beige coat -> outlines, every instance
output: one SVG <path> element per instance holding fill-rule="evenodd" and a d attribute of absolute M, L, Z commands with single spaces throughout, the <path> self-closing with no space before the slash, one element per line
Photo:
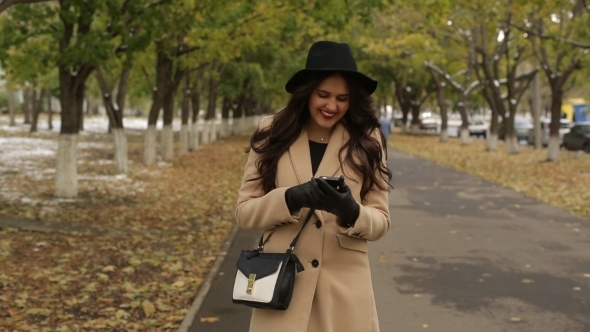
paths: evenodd
<path fill-rule="evenodd" d="M 349 136 L 342 125 L 338 124 L 334 130 L 316 175 L 335 176 L 344 175 L 355 199 L 360 203 L 360 214 L 354 227 L 349 229 L 339 227 L 336 222 L 337 216 L 323 211 L 316 211 L 302 233 L 294 251 L 306 269 L 297 274 L 293 298 L 288 310 L 253 309 L 249 332 L 378 332 L 379 328 L 369 266 L 367 240 L 374 241 L 384 236 L 390 226 L 388 202 L 388 192 L 373 188 L 361 203 L 360 196 L 361 176 L 345 165 L 343 173 L 338 160 L 338 152 Z M 313 177 L 307 131 L 303 130 L 298 139 L 279 160 L 277 172 L 277 188 L 265 195 L 259 181 L 244 182 L 258 175 L 255 162 L 260 156 L 252 150 L 245 167 L 242 185 L 239 190 L 235 213 L 236 220 L 243 229 L 254 230 L 265 230 L 265 239 L 270 232 L 275 232 L 264 247 L 264 252 L 284 252 L 300 228 L 309 210 L 305 208 L 291 216 L 284 198 L 287 188 L 309 181 Z M 265 117 L 259 126 L 266 127 L 271 123 L 273 117 Z M 315 267 L 311 264 L 315 259 L 320 264 Z"/>

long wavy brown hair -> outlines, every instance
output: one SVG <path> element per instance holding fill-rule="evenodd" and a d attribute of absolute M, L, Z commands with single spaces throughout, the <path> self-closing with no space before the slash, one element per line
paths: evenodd
<path fill-rule="evenodd" d="M 339 155 L 345 154 L 344 161 L 354 169 L 357 173 L 362 175 L 361 200 L 365 197 L 374 184 L 381 190 L 388 190 L 393 187 L 389 183 L 392 177 L 392 173 L 382 161 L 383 156 L 387 157 L 386 140 L 379 129 L 381 143 L 371 134 L 380 127 L 379 122 L 372 108 L 370 95 L 351 77 L 345 72 L 321 72 L 311 77 L 308 81 L 295 90 L 285 108 L 275 114 L 272 123 L 269 127 L 256 130 L 250 140 L 250 146 L 246 151 L 253 150 L 261 155 L 256 164 L 259 176 L 249 180 L 254 181 L 261 180 L 264 191 L 267 193 L 276 188 L 276 177 L 278 160 L 298 138 L 305 124 L 311 118 L 308 106 L 309 97 L 321 82 L 328 77 L 337 74 L 341 75 L 348 85 L 350 102 L 349 109 L 341 120 L 341 122 L 350 135 L 350 139 L 340 148 Z M 353 156 L 358 157 L 357 162 Z"/>

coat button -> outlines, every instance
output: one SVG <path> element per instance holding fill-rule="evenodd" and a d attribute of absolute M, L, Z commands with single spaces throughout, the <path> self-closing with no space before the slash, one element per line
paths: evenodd
<path fill-rule="evenodd" d="M 317 229 L 321 228 L 322 224 L 322 222 L 318 220 L 317 222 L 316 220 L 315 226 L 316 224 L 316 228 L 319 228 Z"/>
<path fill-rule="evenodd" d="M 319 261 L 314 259 L 312 262 L 312 266 L 315 268 L 317 268 L 319 265 Z"/>

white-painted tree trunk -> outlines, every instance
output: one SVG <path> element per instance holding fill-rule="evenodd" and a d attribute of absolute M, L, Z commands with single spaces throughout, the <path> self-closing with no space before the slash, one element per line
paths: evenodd
<path fill-rule="evenodd" d="M 448 134 L 447 130 L 445 130 L 440 132 L 440 139 L 439 137 L 440 142 L 447 142 L 448 140 Z"/>
<path fill-rule="evenodd" d="M 156 125 L 149 125 L 147 130 L 146 130 L 144 142 L 144 164 L 147 166 L 151 166 L 155 164 L 156 160 L 156 136 L 157 132 Z"/>
<path fill-rule="evenodd" d="M 216 121 L 215 119 L 211 119 L 209 124 L 210 130 L 210 136 L 209 143 L 212 143 L 216 141 L 217 139 L 217 133 L 218 131 Z"/>
<path fill-rule="evenodd" d="M 76 198 L 78 193 L 77 172 L 76 154 L 78 134 L 60 134 L 58 141 L 56 177 L 56 185 L 54 195 L 59 198 Z"/>
<path fill-rule="evenodd" d="M 264 116 L 262 115 L 256 115 L 255 117 L 254 115 L 254 120 L 252 124 L 252 129 L 257 128 L 260 123 L 260 122 Z"/>
<path fill-rule="evenodd" d="M 414 136 L 415 135 L 420 133 L 419 125 L 417 124 L 411 124 L 411 132 Z"/>
<path fill-rule="evenodd" d="M 240 118 L 240 133 L 243 134 L 247 134 L 248 130 L 247 125 L 248 118 L 246 116 L 242 116 L 244 117 Z"/>
<path fill-rule="evenodd" d="M 507 153 L 510 154 L 515 154 L 519 153 L 519 149 L 518 140 L 516 136 L 511 136 L 513 137 L 506 137 L 506 143 Z"/>
<path fill-rule="evenodd" d="M 181 156 L 187 153 L 188 152 L 189 144 L 189 125 L 187 124 L 182 124 L 181 127 L 179 137 L 179 155 Z"/>
<path fill-rule="evenodd" d="M 259 121 L 257 121 L 255 116 L 250 116 L 247 121 L 246 135 L 247 134 L 252 134 L 257 127 L 258 129 Z"/>
<path fill-rule="evenodd" d="M 229 121 L 229 119 L 222 119 L 220 135 L 221 138 L 226 138 L 231 135 L 231 129 Z"/>
<path fill-rule="evenodd" d="M 550 161 L 555 161 L 559 159 L 560 147 L 560 140 L 558 136 L 551 136 L 549 137 L 548 148 L 548 155 L 547 160 Z"/>
<path fill-rule="evenodd" d="M 115 169 L 117 174 L 128 174 L 128 150 L 127 139 L 123 128 L 116 128 L 112 129 L 112 133 L 114 141 L 115 151 Z"/>
<path fill-rule="evenodd" d="M 201 144 L 204 145 L 209 144 L 210 132 L 209 122 L 207 119 L 203 124 L 203 130 L 201 134 Z"/>
<path fill-rule="evenodd" d="M 469 129 L 465 128 L 461 128 L 460 130 L 460 134 L 461 144 L 463 145 L 467 145 L 471 142 L 470 137 Z"/>
<path fill-rule="evenodd" d="M 199 130 L 199 126 L 198 122 L 196 122 L 192 124 L 192 129 L 190 133 L 190 150 L 192 151 L 196 151 L 198 150 L 199 142 L 199 134 L 200 136 Z"/>
<path fill-rule="evenodd" d="M 9 126 L 16 126 L 15 117 L 14 93 L 10 88 L 9 88 L 6 89 L 6 90 L 8 102 L 9 120 Z"/>
<path fill-rule="evenodd" d="M 487 150 L 490 151 L 495 151 L 497 150 L 498 142 L 498 137 L 497 133 L 491 133 L 490 131 L 487 141 Z"/>
<path fill-rule="evenodd" d="M 165 125 L 162 130 L 161 137 L 161 155 L 163 160 L 168 161 L 172 160 L 174 156 L 173 141 L 174 143 L 173 136 L 173 130 L 171 125 Z"/>

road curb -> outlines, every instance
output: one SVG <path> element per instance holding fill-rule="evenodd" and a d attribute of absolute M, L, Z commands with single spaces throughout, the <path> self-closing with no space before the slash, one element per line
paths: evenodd
<path fill-rule="evenodd" d="M 240 227 L 236 224 L 232 230 L 228 238 L 225 242 L 221 250 L 221 252 L 217 257 L 213 266 L 209 272 L 204 282 L 200 288 L 188 312 L 182 322 L 177 332 L 188 332 L 193 323 L 193 321 L 210 289 L 213 282 L 218 273 L 221 266 L 226 256 L 226 254 Z"/>

